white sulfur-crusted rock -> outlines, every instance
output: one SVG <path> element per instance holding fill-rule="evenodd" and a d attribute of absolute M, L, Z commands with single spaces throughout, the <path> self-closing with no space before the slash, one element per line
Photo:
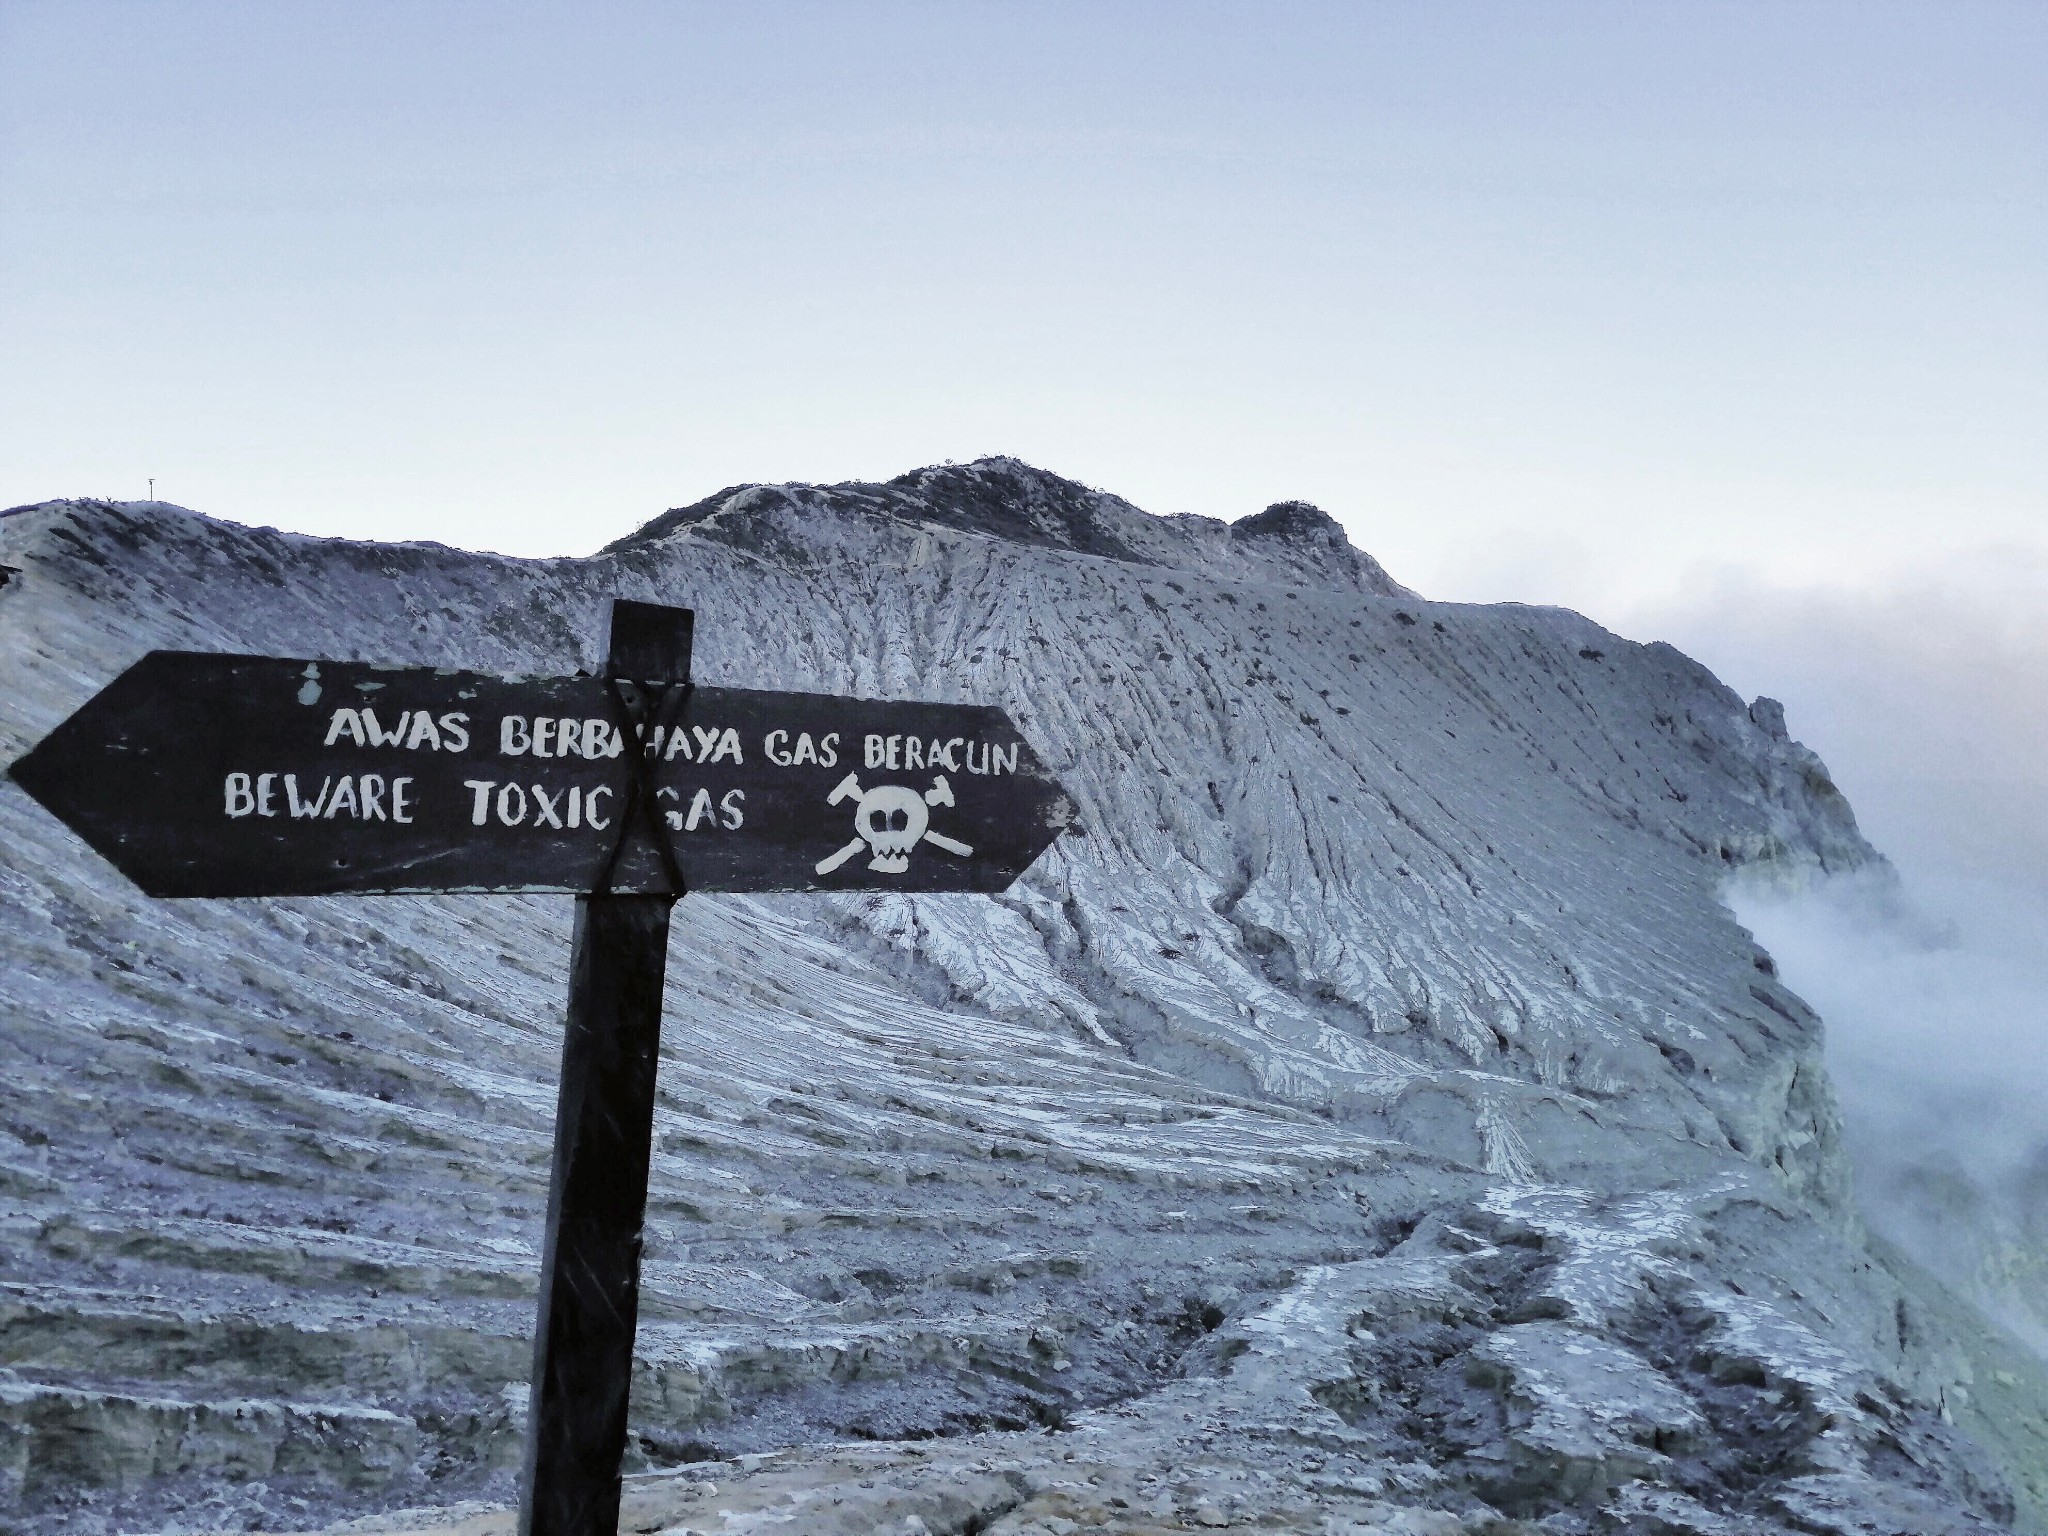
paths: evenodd
<path fill-rule="evenodd" d="M 1284 502 L 1237 524 L 1161 517 L 1007 459 L 865 485 L 741 487 L 664 517 L 591 559 L 542 561 L 299 538 L 158 507 L 64 501 L 1 516 L 0 760 L 11 760 L 143 652 L 160 646 L 554 673 L 593 665 L 614 595 L 694 606 L 699 678 L 734 685 L 990 702 L 1005 706 L 1080 803 L 1079 826 L 1005 897 L 689 898 L 672 943 L 634 1414 L 635 1499 L 680 1530 L 806 1530 L 1216 1529 L 1605 1531 L 1972 1530 L 2041 1514 L 2021 1428 L 2048 1400 L 2030 1366 L 2008 1368 L 1995 1429 L 1973 1397 L 1996 1337 L 1860 1245 L 1815 1019 L 1718 898 L 1733 868 L 1802 875 L 1878 864 L 1818 759 L 1692 661 L 1554 609 L 1431 604 L 1396 584 L 1316 509 Z M 11 784 L 0 781 L 0 1366 L 0 1523 L 56 1533 L 326 1521 L 386 1507 L 509 1497 L 521 1415 L 571 913 L 565 899 L 478 897 L 163 903 L 142 899 Z"/>

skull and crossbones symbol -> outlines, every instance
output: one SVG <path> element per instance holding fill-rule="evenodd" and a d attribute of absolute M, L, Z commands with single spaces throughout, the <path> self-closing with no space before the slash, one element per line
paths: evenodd
<path fill-rule="evenodd" d="M 970 857 L 972 847 L 930 829 L 928 806 L 955 806 L 955 800 L 946 776 L 936 776 L 931 789 L 921 792 L 899 785 L 880 785 L 863 790 L 855 773 L 849 773 L 828 796 L 829 806 L 857 798 L 853 819 L 857 836 L 815 866 L 818 875 L 830 874 L 863 850 L 870 850 L 869 870 L 897 874 L 907 871 L 909 853 L 921 842 L 929 842 L 960 857 Z"/>

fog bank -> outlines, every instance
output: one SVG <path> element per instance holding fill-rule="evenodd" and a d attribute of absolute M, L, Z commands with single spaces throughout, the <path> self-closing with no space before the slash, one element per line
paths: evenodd
<path fill-rule="evenodd" d="M 1729 893 L 1739 915 L 1777 959 L 1784 977 L 1823 1014 L 1863 1209 L 1872 1227 L 1983 1306 L 2040 1354 L 2048 1351 L 2048 823 L 2048 560 L 2033 550 L 2000 550 L 1938 560 L 1875 591 L 1780 587 L 1752 572 L 1726 570 L 1696 582 L 1680 600 L 1638 609 L 1617 625 L 1640 638 L 1669 638 L 1742 690 L 1782 698 L 1793 734 L 1820 752 L 1855 806 L 1867 835 L 1894 860 L 1899 879 L 1839 879 L 1802 894 L 1743 887 Z"/>

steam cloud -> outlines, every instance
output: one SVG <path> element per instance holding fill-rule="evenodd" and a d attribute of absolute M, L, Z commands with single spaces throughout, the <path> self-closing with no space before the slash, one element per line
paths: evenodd
<path fill-rule="evenodd" d="M 1721 573 L 1681 603 L 1630 615 L 1623 628 L 1672 640 L 1747 694 L 1766 692 L 1784 700 L 1793 732 L 1825 757 L 1872 841 L 1895 861 L 1897 882 L 1875 873 L 1832 880 L 1799 894 L 1737 887 L 1730 902 L 1779 962 L 1782 976 L 1823 1014 L 1864 1214 L 1874 1230 L 1989 1311 L 2038 1353 L 2048 1356 L 2048 560 L 2023 550 L 1951 560 L 1879 593 L 1782 589 L 1740 572 Z"/>

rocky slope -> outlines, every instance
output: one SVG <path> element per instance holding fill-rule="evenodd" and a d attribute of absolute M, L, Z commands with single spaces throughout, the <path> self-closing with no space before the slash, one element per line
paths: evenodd
<path fill-rule="evenodd" d="M 163 646 L 549 672 L 594 664 L 612 595 L 694 606 L 699 678 L 726 684 L 1001 703 L 1079 801 L 1080 825 L 1005 898 L 689 898 L 675 921 L 635 1411 L 636 1450 L 689 1528 L 1023 1530 L 1219 1528 L 1739 1532 L 2042 1529 L 2043 1379 L 1969 1313 L 1859 1239 L 1815 1019 L 1718 899 L 1731 870 L 1803 873 L 1872 863 L 1846 804 L 1767 699 L 1748 706 L 1687 658 L 1557 610 L 1428 603 L 1397 585 L 1315 508 L 1285 503 L 1233 525 L 1171 517 L 996 459 L 873 485 L 741 487 L 664 516 L 591 559 L 542 562 L 281 536 L 157 505 L 54 502 L 1 514 L 0 761 L 9 761 L 143 651 Z M 517 1456 L 571 903 L 502 896 L 164 903 L 140 898 L 9 782 L 0 791 L 0 1530 L 305 1527 L 368 1509 L 507 1497 Z"/>

